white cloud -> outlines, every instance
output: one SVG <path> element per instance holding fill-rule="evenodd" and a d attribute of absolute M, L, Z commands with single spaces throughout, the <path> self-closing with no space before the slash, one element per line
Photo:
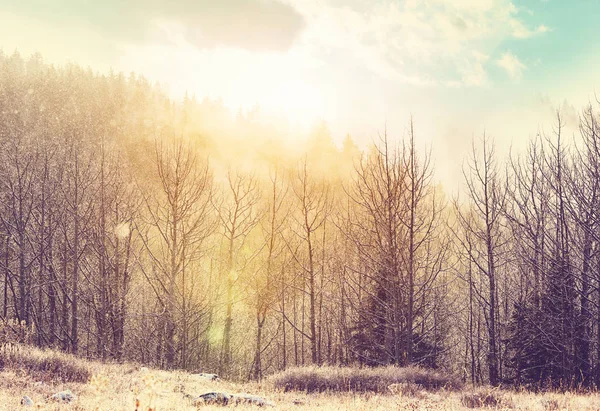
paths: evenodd
<path fill-rule="evenodd" d="M 502 41 L 508 38 L 529 38 L 549 30 L 542 24 L 530 29 L 520 18 L 520 10 L 509 0 L 355 0 L 351 2 L 338 0 L 287 0 L 303 15 L 307 24 L 301 40 L 297 46 L 310 48 L 325 59 L 332 55 L 345 57 L 354 64 L 361 65 L 373 74 L 387 80 L 417 85 L 449 84 L 453 85 L 478 86 L 485 85 L 488 80 L 486 69 L 488 60 L 480 56 L 492 55 Z"/>
<path fill-rule="evenodd" d="M 484 64 L 489 60 L 489 56 L 475 50 L 470 57 L 465 60 L 462 66 L 458 66 L 457 70 L 461 75 L 461 81 L 458 83 L 466 86 L 480 86 L 485 85 L 488 79 Z"/>
<path fill-rule="evenodd" d="M 523 71 L 527 69 L 527 66 L 520 61 L 518 57 L 513 54 L 509 51 L 507 51 L 496 61 L 497 65 L 505 70 L 509 76 L 513 79 L 517 79 L 521 78 Z"/>
<path fill-rule="evenodd" d="M 519 39 L 526 39 L 548 32 L 549 28 L 543 24 L 538 26 L 537 28 L 532 29 L 525 26 L 522 22 L 517 19 L 510 19 L 509 23 L 512 29 L 512 36 Z"/>
<path fill-rule="evenodd" d="M 279 0 L 142 0 L 114 0 L 92 1 L 68 0 L 31 0 L 26 2 L 12 2 L 6 9 L 21 15 L 45 20 L 62 29 L 85 26 L 113 40 L 140 45 L 161 39 L 165 35 L 156 27 L 157 19 L 162 27 L 166 23 L 173 27 L 178 27 L 179 35 L 199 49 L 210 49 L 220 47 L 228 47 L 241 48 L 259 52 L 278 51 L 288 51 L 302 31 L 305 23 L 301 15 L 291 5 Z"/>
<path fill-rule="evenodd" d="M 540 25 L 539 27 L 538 25 L 537 32 L 540 33 L 545 33 L 551 30 L 546 26 L 544 25 Z"/>

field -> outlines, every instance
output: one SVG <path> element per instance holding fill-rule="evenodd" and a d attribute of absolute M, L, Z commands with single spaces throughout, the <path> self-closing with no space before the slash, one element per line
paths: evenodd
<path fill-rule="evenodd" d="M 515 392 L 486 388 L 439 389 L 425 390 L 423 386 L 411 383 L 391 385 L 386 392 L 334 392 L 330 391 L 309 393 L 276 388 L 273 379 L 268 379 L 264 382 L 239 384 L 220 380 L 213 381 L 199 375 L 177 371 L 171 372 L 149 369 L 135 365 L 104 364 L 79 359 L 67 355 L 27 348 L 3 348 L 0 357 L 2 368 L 0 375 L 0 410 L 25 409 L 21 402 L 25 395 L 32 399 L 34 409 L 53 410 L 165 410 L 224 409 L 223 406 L 198 401 L 194 404 L 194 397 L 209 392 L 246 393 L 261 397 L 273 403 L 276 410 L 308 410 L 313 409 L 334 410 L 462 410 L 475 408 L 529 410 L 600 410 L 600 396 L 596 394 L 554 393 L 536 394 L 524 392 Z M 52 394 L 69 389 L 76 397 L 66 404 L 49 399 Z M 261 409 L 257 405 L 247 404 L 229 405 L 225 408 L 248 409 Z M 291 380 L 297 381 L 300 375 L 296 374 Z M 326 368 L 324 374 L 330 374 Z"/>

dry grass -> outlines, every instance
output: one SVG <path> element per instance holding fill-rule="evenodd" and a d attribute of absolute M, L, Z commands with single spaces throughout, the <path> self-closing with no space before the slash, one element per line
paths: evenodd
<path fill-rule="evenodd" d="M 0 410 L 11 410 L 22 409 L 20 402 L 24 395 L 30 396 L 37 406 L 32 409 L 53 410 L 135 410 L 138 402 L 137 410 L 218 410 L 224 408 L 214 405 L 194 407 L 191 399 L 197 395 L 212 391 L 232 393 L 244 392 L 258 395 L 276 403 L 275 410 L 304 411 L 317 409 L 327 411 L 354 410 L 365 411 L 390 410 L 469 410 L 467 398 L 484 400 L 474 402 L 486 409 L 509 409 L 539 411 L 562 410 L 600 410 L 600 396 L 594 394 L 554 393 L 539 394 L 483 388 L 473 390 L 465 388 L 461 391 L 439 390 L 432 392 L 413 382 L 392 383 L 386 392 L 323 392 L 319 393 L 287 392 L 275 388 L 269 380 L 263 383 L 236 384 L 225 381 L 212 381 L 184 372 L 169 372 L 142 368 L 132 365 L 103 364 L 81 360 L 71 356 L 28 348 L 20 353 L 21 363 L 25 363 L 24 354 L 37 358 L 53 358 L 52 364 L 69 368 L 74 364 L 84 366 L 90 373 L 91 377 L 87 382 L 83 379 L 47 378 L 41 381 L 32 365 L 29 370 L 17 368 L 4 368 L 0 373 Z M 47 400 L 51 395 L 62 390 L 71 390 L 77 397 L 71 404 L 58 404 Z M 236 410 L 257 410 L 257 406 L 243 405 L 234 406 Z M 71 375 L 72 371 L 56 370 L 59 375 Z M 30 360 L 29 364 L 44 363 L 37 360 Z M 45 370 L 42 375 L 49 376 Z"/>
<path fill-rule="evenodd" d="M 324 367 L 312 367 L 292 368 L 269 378 L 275 387 L 284 391 L 325 392 L 366 392 L 387 393 L 391 385 L 402 385 L 406 388 L 414 390 L 420 388 L 431 391 L 442 389 L 455 389 L 460 387 L 460 382 L 454 378 L 435 371 L 414 367 L 390 367 L 376 368 Z"/>
<path fill-rule="evenodd" d="M 92 374 L 86 362 L 71 355 L 60 353 L 54 351 L 34 349 L 30 347 L 17 344 L 5 344 L 0 347 L 0 369 L 5 370 L 11 370 L 24 373 L 39 381 L 47 382 L 51 381 L 58 382 L 88 382 Z"/>
<path fill-rule="evenodd" d="M 481 387 L 471 392 L 465 392 L 461 394 L 461 404 L 467 408 L 495 408 L 510 409 L 514 408 L 513 402 L 508 393 L 500 391 L 500 390 L 487 387 Z"/>

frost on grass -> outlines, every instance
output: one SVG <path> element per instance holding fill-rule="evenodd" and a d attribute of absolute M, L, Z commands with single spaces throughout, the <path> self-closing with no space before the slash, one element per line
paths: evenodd
<path fill-rule="evenodd" d="M 85 361 L 69 354 L 59 353 L 54 351 L 37 349 L 32 347 L 16 344 L 7 344 L 0 347 L 0 370 L 5 370 L 24 371 L 33 379 L 37 381 L 70 382 L 77 382 L 84 383 L 88 382 L 91 376 L 91 372 Z"/>
<path fill-rule="evenodd" d="M 270 380 L 276 388 L 287 391 L 323 392 L 328 391 L 341 392 L 345 391 L 389 393 L 389 387 L 398 384 L 410 384 L 417 385 L 426 390 L 453 389 L 459 388 L 461 384 L 458 379 L 432 370 L 428 370 L 416 367 L 395 367 L 394 366 L 377 368 L 327 367 L 304 367 L 292 368 L 271 377 Z"/>

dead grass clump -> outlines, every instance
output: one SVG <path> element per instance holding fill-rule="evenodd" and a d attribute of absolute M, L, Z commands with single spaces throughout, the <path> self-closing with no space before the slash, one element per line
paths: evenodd
<path fill-rule="evenodd" d="M 511 399 L 507 397 L 497 390 L 484 387 L 469 393 L 465 393 L 461 395 L 461 401 L 462 405 L 468 408 L 474 408 L 491 407 L 495 408 L 499 407 L 504 408 L 513 408 L 513 404 Z"/>
<path fill-rule="evenodd" d="M 568 409 L 575 409 L 578 408 L 571 403 L 571 393 L 565 393 L 561 394 L 553 393 L 550 394 L 546 393 L 541 401 L 542 406 L 545 411 L 556 411 Z M 594 401 L 592 398 L 591 400 L 592 404 Z M 587 398 L 583 396 L 579 398 Z"/>
<path fill-rule="evenodd" d="M 389 392 L 395 395 L 406 397 L 410 397 L 420 399 L 426 398 L 426 394 L 423 389 L 423 387 L 417 384 L 410 382 L 405 382 L 407 383 L 391 384 L 388 388 Z"/>
<path fill-rule="evenodd" d="M 23 371 L 32 378 L 36 380 L 62 382 L 79 382 L 83 383 L 88 382 L 91 376 L 91 372 L 85 362 L 71 355 L 47 350 L 42 350 L 31 347 L 15 344 L 6 344 L 0 347 L 0 369 L 19 371 Z"/>
<path fill-rule="evenodd" d="M 542 400 L 542 404 L 543 406 L 545 411 L 557 411 L 561 409 L 561 405 L 557 399 L 544 399 Z"/>
<path fill-rule="evenodd" d="M 396 384 L 414 388 L 418 387 L 427 390 L 438 390 L 444 388 L 452 389 L 459 388 L 460 384 L 458 380 L 433 370 L 429 370 L 416 367 L 390 367 L 370 368 L 335 367 L 300 367 L 292 368 L 272 376 L 270 380 L 275 387 L 284 391 L 323 392 L 327 391 L 338 392 L 367 392 L 390 393 L 389 387 Z"/>

